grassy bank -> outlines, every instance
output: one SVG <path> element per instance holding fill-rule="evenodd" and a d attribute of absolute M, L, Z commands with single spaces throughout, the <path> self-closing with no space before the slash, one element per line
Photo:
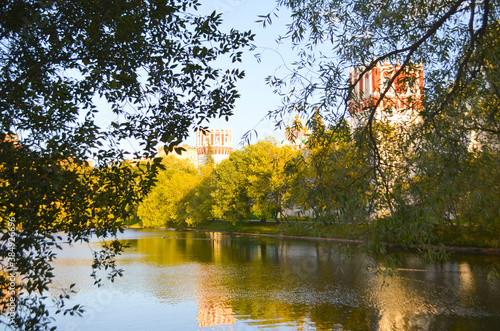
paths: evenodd
<path fill-rule="evenodd" d="M 189 228 L 192 229 L 210 231 L 221 231 L 242 233 L 260 235 L 266 235 L 289 236 L 319 238 L 330 238 L 354 240 L 362 240 L 367 234 L 369 229 L 366 224 L 355 225 L 347 224 L 332 224 L 328 225 L 311 222 L 280 222 L 282 223 L 271 222 L 261 223 L 256 221 L 238 222 L 234 224 L 224 221 L 209 221 Z M 500 247 L 498 239 L 494 241 L 491 236 L 482 235 L 481 233 L 472 233 L 471 229 L 455 227 L 446 228 L 442 227 L 436 230 L 437 239 L 441 241 L 444 245 L 457 248 L 458 247 L 486 249 L 497 249 Z M 387 243 L 391 243 L 390 237 L 381 239 Z M 399 244 L 393 241 L 393 244 Z"/>
<path fill-rule="evenodd" d="M 368 233 L 374 235 L 375 226 L 369 227 L 365 224 L 354 225 L 350 224 L 334 224 L 326 225 L 321 223 L 300 221 L 282 222 L 281 223 L 271 222 L 262 223 L 258 221 L 252 221 L 232 223 L 225 221 L 209 221 L 189 227 L 186 225 L 170 225 L 171 227 L 195 230 L 214 231 L 219 231 L 260 235 L 286 236 L 316 238 L 329 238 L 353 240 L 363 240 Z M 457 248 L 464 247 L 466 252 L 468 247 L 472 252 L 475 248 L 482 249 L 494 249 L 498 250 L 500 247 L 500 237 L 491 233 L 487 233 L 471 227 L 449 226 L 442 226 L 435 229 L 436 240 L 441 243 L 447 246 Z M 378 235 L 378 240 L 386 243 L 398 245 L 397 236 L 391 231 L 384 231 L 385 235 Z M 129 227 L 140 227 L 138 223 L 134 225 L 128 224 Z"/>
<path fill-rule="evenodd" d="M 224 221 L 211 221 L 198 224 L 190 229 L 206 230 L 209 231 L 220 231 L 244 233 L 262 235 L 298 236 L 303 237 L 326 238 L 358 239 L 362 238 L 366 226 L 359 226 L 339 224 L 325 225 L 312 222 L 280 222 L 282 223 L 270 222 L 262 223 L 257 221 L 239 222 L 234 224 Z"/>

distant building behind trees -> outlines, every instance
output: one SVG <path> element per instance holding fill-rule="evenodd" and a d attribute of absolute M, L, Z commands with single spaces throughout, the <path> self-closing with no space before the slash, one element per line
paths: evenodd
<path fill-rule="evenodd" d="M 178 154 L 174 151 L 170 153 L 166 153 L 164 147 L 162 147 L 158 148 L 158 152 L 157 156 L 160 157 L 165 157 L 168 155 L 173 155 L 178 158 L 181 159 L 185 159 L 189 160 L 196 168 L 198 165 L 198 156 L 196 148 L 190 146 L 186 144 L 185 144 L 181 146 L 184 150 L 179 154 Z"/>
<path fill-rule="evenodd" d="M 197 132 L 196 146 L 198 165 L 205 165 L 210 154 L 216 164 L 229 157 L 233 150 L 232 143 L 232 129 L 210 129 L 205 131 L 199 130 Z"/>
<path fill-rule="evenodd" d="M 372 116 L 372 125 L 376 122 L 384 124 L 389 124 L 400 133 L 408 133 L 413 125 L 418 124 L 421 119 L 419 114 L 423 109 L 424 73 L 422 64 L 413 64 L 403 70 L 399 61 L 395 66 L 385 61 L 376 63 L 374 67 L 366 72 L 364 66 L 350 69 L 350 81 L 353 87 L 349 105 L 351 133 L 366 126 Z M 462 137 L 462 142 L 467 145 L 469 151 L 481 150 L 484 145 L 496 150 L 500 149 L 500 143 L 492 130 L 482 130 L 486 121 L 468 108 L 472 107 L 464 107 L 463 112 L 470 112 L 469 132 Z M 474 126 L 478 129 L 470 129 Z"/>
<path fill-rule="evenodd" d="M 398 73 L 402 66 L 399 62 L 395 65 L 389 63 L 385 61 L 381 63 L 379 61 L 370 71 L 364 72 L 366 67 L 351 68 L 350 75 L 350 80 L 353 87 L 352 95 L 349 106 L 350 115 L 350 125 L 352 132 L 357 129 L 366 125 L 370 116 L 374 116 L 377 121 L 388 123 L 397 126 L 407 126 L 418 118 L 418 111 L 422 109 L 422 105 L 421 100 L 424 86 L 423 65 L 414 65 L 411 70 L 406 69 L 404 72 Z M 393 77 L 397 75 L 395 79 Z"/>
<path fill-rule="evenodd" d="M 295 150 L 301 150 L 306 147 L 307 142 L 311 133 L 309 129 L 306 125 L 302 123 L 302 119 L 297 115 L 296 115 L 291 127 L 290 125 L 286 125 L 285 135 L 285 139 L 281 142 L 281 146 L 291 146 Z"/>
<path fill-rule="evenodd" d="M 185 144 L 181 146 L 184 150 L 179 154 L 174 151 L 167 153 L 162 145 L 158 150 L 157 157 L 164 157 L 168 155 L 173 155 L 180 159 L 188 159 L 196 168 L 200 165 L 205 165 L 210 157 L 212 158 L 214 163 L 217 164 L 229 157 L 233 150 L 232 143 L 232 129 L 208 129 L 204 131 L 200 130 L 197 131 L 196 142 L 196 148 Z"/>

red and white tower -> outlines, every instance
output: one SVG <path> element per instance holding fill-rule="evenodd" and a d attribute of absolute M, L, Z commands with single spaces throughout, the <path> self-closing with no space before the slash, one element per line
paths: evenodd
<path fill-rule="evenodd" d="M 390 64 L 386 61 L 382 63 L 378 62 L 371 70 L 361 75 L 366 67 L 351 69 L 350 74 L 350 81 L 354 86 L 351 100 L 349 105 L 351 130 L 354 130 L 366 124 L 366 121 L 373 111 L 373 107 L 377 106 L 374 115 L 377 121 L 390 122 L 397 125 L 408 125 L 417 118 L 417 112 L 422 109 L 422 105 L 421 101 L 423 90 L 423 65 L 415 65 L 409 70 L 402 71 L 394 80 L 381 101 L 377 104 L 378 101 L 387 88 L 389 83 L 394 76 L 401 68 L 399 61 L 396 65 Z"/>
<path fill-rule="evenodd" d="M 232 133 L 231 129 L 210 129 L 204 132 L 200 130 L 197 131 L 197 136 L 196 145 L 198 156 L 198 164 L 201 165 L 206 163 L 207 155 L 211 149 L 211 155 L 216 163 L 220 162 L 224 159 L 228 158 L 232 151 Z"/>

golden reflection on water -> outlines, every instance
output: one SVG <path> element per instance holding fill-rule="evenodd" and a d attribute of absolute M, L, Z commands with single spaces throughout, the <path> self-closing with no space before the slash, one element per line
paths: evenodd
<path fill-rule="evenodd" d="M 370 279 L 369 288 L 370 295 L 369 299 L 377 310 L 378 314 L 377 329 L 382 330 L 408 330 L 412 329 L 419 330 L 428 330 L 429 326 L 429 308 L 426 302 L 418 288 L 413 288 L 406 277 L 384 277 L 380 275 Z"/>
<path fill-rule="evenodd" d="M 196 295 L 198 302 L 198 322 L 200 327 L 204 327 L 235 323 L 238 317 L 250 320 L 253 326 L 287 325 L 297 329 L 312 326 L 317 330 L 334 328 L 340 325 L 348 329 L 406 330 L 410 329 L 429 330 L 435 315 L 464 312 L 463 307 L 468 308 L 471 298 L 477 295 L 474 285 L 474 277 L 468 263 L 462 262 L 457 266 L 449 262 L 436 276 L 419 266 L 412 267 L 419 259 L 412 256 L 407 257 L 409 268 L 402 268 L 396 276 L 387 278 L 366 271 L 362 266 L 367 258 L 355 255 L 347 262 L 339 252 L 332 251 L 330 246 L 319 243 L 289 242 L 262 238 L 232 237 L 219 233 L 202 234 L 189 232 L 176 236 L 138 241 L 137 250 L 156 263 L 171 265 L 196 262 L 195 274 L 191 276 L 196 280 Z M 449 291 L 450 305 L 439 301 L 443 291 Z M 429 284 L 427 278 L 443 278 L 435 284 Z M 354 281 L 356 292 L 351 287 Z"/>
<path fill-rule="evenodd" d="M 225 289 L 219 284 L 217 271 L 205 265 L 198 265 L 196 277 L 197 281 L 197 289 L 198 311 L 197 319 L 199 327 L 209 327 L 219 325 L 228 324 L 230 325 L 236 322 L 232 308 L 227 304 L 228 298 Z"/>
<path fill-rule="evenodd" d="M 473 275 L 469 264 L 465 262 L 459 263 L 459 279 L 460 283 L 459 290 L 459 295 L 463 301 L 470 301 L 473 297 L 476 291 L 475 286 L 474 276 Z"/>
<path fill-rule="evenodd" d="M 405 254 L 402 260 L 404 265 L 395 276 L 386 278 L 365 268 L 367 263 L 374 264 L 379 263 L 356 251 L 348 258 L 341 253 L 338 246 L 323 242 L 296 241 L 228 235 L 220 233 L 207 233 L 167 231 L 153 231 L 146 236 L 125 240 L 131 247 L 118 261 L 125 269 L 125 279 L 136 290 L 160 299 L 167 309 L 173 305 L 188 301 L 196 303 L 196 322 L 199 328 L 245 324 L 244 331 L 265 328 L 291 330 L 374 330 L 433 330 L 438 325 L 459 327 L 464 323 L 466 329 L 470 319 L 482 316 L 484 305 L 490 305 L 486 313 L 494 317 L 493 322 L 500 321 L 497 310 L 500 306 L 496 300 L 500 294 L 499 286 L 489 284 L 478 286 L 478 277 L 485 277 L 484 270 L 463 261 L 430 265 L 411 254 Z M 82 260 L 68 257 L 68 267 L 73 268 L 82 264 Z M 491 296 L 483 302 L 478 302 L 478 297 Z M 457 316 L 465 321 L 456 323 Z"/>

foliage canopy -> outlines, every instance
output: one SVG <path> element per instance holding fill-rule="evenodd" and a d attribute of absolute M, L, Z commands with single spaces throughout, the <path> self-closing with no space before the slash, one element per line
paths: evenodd
<path fill-rule="evenodd" d="M 292 22 L 282 39 L 291 41 L 299 57 L 285 76 L 268 78 L 268 83 L 283 96 L 283 106 L 267 114 L 281 125 L 286 117 L 296 112 L 309 119 L 307 125 L 311 126 L 317 113 L 333 133 L 340 132 L 345 122 L 354 118 L 350 111 L 358 96 L 354 94 L 364 76 L 379 64 L 387 62 L 396 66 L 378 94 L 362 95 L 373 99 L 363 109 L 366 121 L 359 127 L 351 126 L 351 138 L 330 141 L 335 147 L 322 147 L 305 159 L 305 168 L 314 169 L 306 181 L 314 190 L 308 194 L 332 212 L 368 210 L 363 218 L 355 218 L 351 212 L 343 213 L 340 218 L 366 222 L 370 229 L 366 237 L 382 251 L 381 242 L 394 241 L 409 247 L 428 247 L 441 244 L 436 232 L 448 231 L 466 236 L 484 236 L 485 240 L 499 241 L 492 231 L 500 227 L 497 192 L 499 188 L 498 161 L 500 157 L 500 97 L 497 72 L 500 66 L 499 1 L 389 1 L 383 2 L 322 0 L 316 1 L 294 0 L 278 0 L 276 10 L 260 18 L 263 25 L 269 24 L 282 6 L 292 11 Z M 416 111 L 414 122 L 401 125 L 382 120 L 378 114 L 382 111 L 394 115 L 406 111 L 382 106 L 397 85 L 403 83 L 412 86 L 411 72 L 422 65 L 424 69 L 424 89 L 419 97 L 408 101 L 408 107 Z M 342 190 L 328 177 L 321 174 L 337 174 L 344 183 Z M 359 68 L 353 79 L 345 79 L 349 67 Z M 355 176 L 346 174 L 345 166 L 362 165 L 361 169 L 352 166 Z M 339 158 L 339 147 L 344 149 Z"/>
<path fill-rule="evenodd" d="M 120 222 L 153 184 L 160 162 L 156 161 L 141 168 L 134 168 L 120 164 L 126 155 L 121 145 L 129 139 L 136 139 L 143 150 L 134 156 L 152 156 L 161 141 L 171 149 L 189 135 L 189 130 L 205 125 L 211 118 L 232 116 L 237 93 L 234 83 L 245 75 L 241 70 L 216 68 L 213 61 L 225 55 L 234 62 L 241 61 L 241 48 L 249 45 L 253 37 L 252 33 L 233 30 L 226 33 L 220 30 L 221 14 L 199 15 L 196 11 L 200 4 L 195 0 L 151 0 L 73 1 L 3 0 L 0 6 L 0 214 L 1 228 L 6 229 L 10 219 L 16 224 L 12 232 L 2 232 L 0 286 L 3 304 L 9 303 L 7 275 L 16 274 L 15 298 L 17 311 L 7 323 L 13 329 L 39 330 L 49 328 L 50 319 L 44 297 L 53 278 L 51 263 L 62 244 L 61 232 L 66 234 L 65 241 L 69 243 L 87 241 L 94 235 L 103 238 L 120 230 Z M 110 279 L 122 274 L 111 258 L 121 250 L 121 245 L 116 241 L 105 244 L 104 252 L 95 252 L 94 268 L 111 270 Z M 64 313 L 80 313 L 80 307 L 66 309 L 63 294 L 55 304 Z M 89 167 L 85 161 L 90 158 L 97 161 L 96 167 Z M 10 236 L 15 238 L 15 245 L 11 247 L 5 244 Z"/>

